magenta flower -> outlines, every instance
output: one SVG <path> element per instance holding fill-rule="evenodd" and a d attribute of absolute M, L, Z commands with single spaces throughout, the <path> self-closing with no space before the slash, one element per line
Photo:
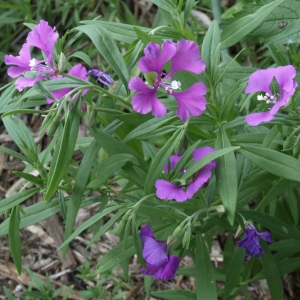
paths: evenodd
<path fill-rule="evenodd" d="M 245 234 L 242 240 L 238 242 L 238 246 L 242 248 L 245 248 L 248 256 L 247 260 L 248 259 L 250 259 L 250 256 L 254 256 L 255 258 L 259 258 L 260 254 L 265 254 L 265 250 L 260 246 L 260 243 L 259 238 L 260 238 L 268 242 L 269 243 L 273 243 L 272 238 L 269 232 L 267 231 L 262 232 L 258 232 L 255 227 L 251 224 L 249 225 L 248 225 L 246 229 Z"/>
<path fill-rule="evenodd" d="M 54 32 L 55 28 L 50 27 L 46 21 L 41 20 L 39 24 L 35 26 L 35 28 L 28 35 L 26 43 L 22 47 L 19 53 L 19 56 L 5 55 L 5 64 L 13 66 L 8 68 L 8 75 L 13 78 L 23 75 L 17 79 L 15 84 L 18 91 L 22 91 L 26 87 L 32 87 L 34 83 L 44 79 L 54 74 L 56 70 L 53 63 L 53 52 L 55 43 L 58 37 L 58 34 Z M 46 57 L 46 60 L 37 60 L 31 57 L 30 50 L 30 46 L 36 47 L 43 51 Z"/>
<path fill-rule="evenodd" d="M 88 71 L 88 75 L 92 76 L 99 84 L 102 88 L 105 85 L 113 85 L 114 83 L 113 79 L 110 76 L 108 72 L 103 72 L 97 69 L 92 69 Z"/>
<path fill-rule="evenodd" d="M 296 69 L 291 65 L 287 66 L 281 66 L 276 68 L 272 68 L 264 70 L 260 70 L 256 71 L 250 76 L 248 84 L 245 90 L 245 93 L 263 92 L 266 94 L 264 95 L 258 95 L 257 99 L 273 105 L 267 112 L 263 112 L 253 113 L 246 116 L 245 120 L 248 124 L 252 126 L 256 126 L 263 122 L 267 122 L 273 119 L 275 115 L 281 107 L 286 106 L 290 98 L 295 92 L 295 90 L 298 84 L 293 80 L 296 75 Z M 278 84 L 279 88 L 279 93 L 273 94 L 270 88 L 271 82 L 275 78 Z"/>
<path fill-rule="evenodd" d="M 206 108 L 206 100 L 204 96 L 207 92 L 205 85 L 201 82 L 197 82 L 185 91 L 175 92 L 180 89 L 181 83 L 173 79 L 173 74 L 178 71 L 187 71 L 199 74 L 205 70 L 205 65 L 202 59 L 199 58 L 200 52 L 198 45 L 195 42 L 187 40 L 182 40 L 177 43 L 166 41 L 161 46 L 152 42 L 148 43 L 144 51 L 145 56 L 140 59 L 138 65 L 141 72 L 145 73 L 156 72 L 157 78 L 151 82 L 153 89 L 144 83 L 141 78 L 135 77 L 130 80 L 129 85 L 130 89 L 137 92 L 132 98 L 131 102 L 134 110 L 142 114 L 146 114 L 152 111 L 152 114 L 157 117 L 162 117 L 166 114 L 167 110 L 164 104 L 156 98 L 156 94 L 159 88 L 163 88 L 167 93 L 175 97 L 178 103 L 177 115 L 181 120 L 186 120 L 191 116 L 199 116 Z M 166 73 L 163 71 L 165 64 L 171 60 L 172 66 L 169 72 Z"/>
<path fill-rule="evenodd" d="M 147 270 L 143 268 L 141 269 L 141 273 L 152 276 L 155 275 L 156 279 L 168 280 L 174 277 L 179 265 L 181 258 L 176 256 L 171 255 L 166 241 L 157 241 L 154 236 L 152 231 L 150 225 L 146 225 L 141 229 L 140 234 L 143 246 L 142 254 L 147 266 Z"/>
<path fill-rule="evenodd" d="M 188 184 L 182 185 L 177 185 L 171 182 L 161 179 L 156 181 L 155 185 L 156 189 L 156 195 L 159 199 L 166 200 L 175 200 L 178 202 L 182 202 L 188 199 L 191 199 L 196 192 L 201 188 L 203 184 L 207 182 L 211 176 L 212 172 L 216 165 L 215 161 L 212 161 L 206 165 L 197 172 Z M 195 163 L 196 162 L 205 156 L 215 151 L 212 147 L 202 147 L 194 150 L 192 154 Z M 180 159 L 181 155 L 174 155 L 170 157 L 170 165 L 172 171 Z M 163 170 L 168 174 L 168 163 L 164 165 Z"/>
<path fill-rule="evenodd" d="M 76 64 L 78 65 L 73 66 L 68 73 L 68 74 L 79 78 L 83 80 L 88 81 L 87 72 L 86 68 L 80 64 Z M 51 92 L 51 94 L 54 98 L 59 99 L 60 99 L 64 96 L 71 91 L 71 88 L 65 88 L 55 91 Z M 50 77 L 50 80 L 62 78 L 64 77 L 61 75 L 56 75 L 58 76 L 54 76 Z M 46 100 L 48 104 L 50 104 L 54 102 L 54 101 L 48 98 Z M 88 91 L 88 89 L 85 89 L 82 93 L 82 95 L 85 95 Z"/>

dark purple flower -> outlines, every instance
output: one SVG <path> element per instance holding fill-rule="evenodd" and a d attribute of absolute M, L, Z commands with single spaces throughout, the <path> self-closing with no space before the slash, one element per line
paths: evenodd
<path fill-rule="evenodd" d="M 56 72 L 53 62 L 53 52 L 55 43 L 58 37 L 58 34 L 54 32 L 55 28 L 50 27 L 46 21 L 41 20 L 39 24 L 35 26 L 33 30 L 28 35 L 26 43 L 22 47 L 19 53 L 19 56 L 5 55 L 5 64 L 13 66 L 8 68 L 8 75 L 13 78 L 23 75 L 25 75 L 17 79 L 15 84 L 17 89 L 21 91 L 26 87 L 32 87 L 34 83 L 44 79 L 52 75 Z M 46 57 L 46 60 L 37 60 L 31 57 L 30 50 L 30 46 L 36 47 L 43 51 Z"/>
<path fill-rule="evenodd" d="M 114 83 L 113 79 L 110 76 L 108 72 L 103 72 L 99 70 L 95 69 L 92 69 L 88 71 L 88 75 L 92 76 L 99 84 L 102 88 L 105 85 L 113 85 Z"/>
<path fill-rule="evenodd" d="M 86 68 L 80 64 L 76 64 L 78 65 L 73 66 L 68 73 L 68 74 L 79 78 L 83 80 L 88 81 L 87 72 Z M 64 96 L 71 91 L 71 88 L 65 88 L 55 91 L 51 92 L 51 94 L 54 98 L 59 99 L 60 99 Z M 50 80 L 58 79 L 64 77 L 61 75 L 56 75 L 58 76 L 54 76 L 50 77 Z M 46 100 L 48 104 L 50 104 L 54 102 L 54 101 L 48 98 Z M 82 95 L 85 95 L 88 91 L 88 89 L 85 89 L 82 93 Z"/>
<path fill-rule="evenodd" d="M 191 199 L 196 192 L 200 189 L 202 185 L 208 181 L 211 176 L 212 171 L 216 165 L 215 161 L 212 161 L 206 165 L 197 172 L 194 177 L 188 184 L 184 185 L 177 185 L 171 182 L 164 180 L 160 179 L 156 181 L 155 185 L 156 189 L 156 196 L 163 200 L 175 200 L 178 202 L 182 202 L 188 199 Z M 212 147 L 202 147 L 194 150 L 192 154 L 195 163 L 196 162 L 205 156 L 215 151 Z M 170 162 L 171 170 L 174 169 L 181 156 L 182 155 L 175 155 L 170 157 Z M 163 170 L 168 174 L 168 163 L 164 165 Z"/>
<path fill-rule="evenodd" d="M 259 238 L 260 238 L 268 242 L 269 243 L 273 243 L 270 233 L 267 231 L 262 232 L 258 232 L 255 227 L 251 224 L 247 226 L 244 236 L 242 240 L 238 242 L 238 246 L 242 248 L 245 248 L 248 256 L 248 259 L 250 259 L 250 256 L 254 256 L 255 258 L 259 258 L 260 254 L 265 254 L 265 250 L 260 246 L 260 243 Z"/>
<path fill-rule="evenodd" d="M 160 117 L 165 115 L 167 111 L 165 105 L 157 99 L 156 94 L 159 88 L 163 88 L 167 93 L 175 97 L 178 102 L 177 116 L 181 119 L 186 120 L 191 116 L 200 116 L 206 107 L 206 100 L 204 96 L 207 92 L 205 85 L 201 82 L 197 82 L 185 91 L 174 92 L 180 89 L 181 83 L 173 79 L 173 74 L 178 71 L 187 71 L 199 74 L 205 70 L 205 65 L 202 59 L 199 58 L 200 52 L 198 45 L 195 42 L 187 40 L 182 40 L 177 43 L 166 41 L 161 46 L 152 42 L 148 43 L 144 50 L 145 56 L 140 59 L 138 65 L 141 72 L 146 73 L 155 72 L 157 76 L 153 82 L 148 82 L 154 87 L 152 88 L 145 84 L 141 78 L 135 77 L 130 80 L 129 85 L 130 89 L 137 92 L 132 98 L 132 105 L 134 110 L 142 114 L 146 114 L 152 111 L 153 116 Z M 169 60 L 172 64 L 170 71 L 166 73 L 162 70 Z"/>
<path fill-rule="evenodd" d="M 275 115 L 281 107 L 286 106 L 290 98 L 295 92 L 295 90 L 298 84 L 293 80 L 296 75 L 296 69 L 291 65 L 287 66 L 282 66 L 275 68 L 271 68 L 264 70 L 260 70 L 256 71 L 250 76 L 248 84 L 245 90 L 245 93 L 263 92 L 266 94 L 264 95 L 258 95 L 257 99 L 273 105 L 267 112 L 263 112 L 253 113 L 246 116 L 245 120 L 248 124 L 252 126 L 256 126 L 263 122 L 267 122 L 273 119 Z M 271 82 L 275 78 L 278 84 L 279 88 L 279 93 L 273 94 L 270 88 Z"/>
<path fill-rule="evenodd" d="M 141 229 L 140 234 L 143 246 L 142 254 L 147 266 L 147 270 L 143 268 L 141 270 L 142 273 L 148 275 L 155 276 L 156 279 L 168 280 L 174 277 L 179 265 L 181 258 L 176 256 L 171 255 L 166 241 L 157 241 L 154 236 L 152 231 L 150 225 L 146 225 Z"/>

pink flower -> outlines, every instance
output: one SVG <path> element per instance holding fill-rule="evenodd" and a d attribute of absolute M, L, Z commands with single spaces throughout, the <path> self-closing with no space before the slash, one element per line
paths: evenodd
<path fill-rule="evenodd" d="M 156 195 L 159 199 L 166 200 L 175 200 L 178 202 L 182 202 L 188 199 L 191 199 L 196 192 L 201 188 L 203 184 L 207 182 L 211 176 L 212 172 L 216 165 L 215 161 L 212 161 L 199 170 L 195 177 L 189 184 L 183 185 L 177 185 L 171 182 L 164 180 L 158 179 L 155 184 L 156 190 Z M 205 156 L 215 151 L 212 147 L 202 147 L 194 150 L 192 154 L 193 156 L 194 162 L 196 162 Z M 170 162 L 171 170 L 173 170 L 180 159 L 181 155 L 175 155 L 170 157 Z M 168 174 L 168 164 L 164 165 L 163 170 Z"/>
<path fill-rule="evenodd" d="M 245 90 L 245 93 L 264 92 L 266 95 L 258 95 L 257 99 L 273 105 L 267 112 L 252 113 L 246 116 L 245 120 L 248 124 L 252 126 L 256 126 L 263 122 L 268 122 L 273 119 L 275 115 L 281 107 L 286 106 L 290 98 L 295 92 L 297 86 L 297 82 L 293 80 L 296 75 L 296 69 L 291 65 L 287 66 L 282 66 L 275 68 L 271 68 L 264 70 L 258 70 L 251 74 L 248 84 Z M 271 82 L 275 78 L 279 86 L 279 91 L 277 94 L 273 94 L 270 88 Z"/>
<path fill-rule="evenodd" d="M 157 117 L 162 117 L 166 114 L 167 110 L 164 104 L 156 98 L 156 94 L 159 88 L 163 88 L 167 93 L 175 97 L 178 103 L 177 115 L 181 120 L 186 120 L 191 116 L 199 116 L 206 108 L 206 100 L 204 96 L 206 93 L 206 86 L 201 82 L 197 82 L 185 91 L 177 92 L 174 90 L 179 90 L 181 85 L 179 81 L 173 80 L 173 74 L 178 71 L 187 71 L 199 74 L 205 70 L 205 65 L 202 59 L 199 58 L 200 52 L 198 45 L 195 42 L 187 40 L 182 40 L 177 43 L 166 41 L 161 46 L 152 42 L 148 43 L 144 51 L 145 56 L 141 58 L 138 65 L 140 70 L 144 73 L 156 72 L 157 76 L 153 83 L 152 81 L 153 89 L 145 84 L 141 78 L 135 77 L 130 80 L 129 85 L 130 89 L 137 92 L 132 98 L 132 105 L 134 110 L 142 114 L 146 114 L 152 111 L 152 114 Z M 172 67 L 168 73 L 163 72 L 163 68 L 168 61 L 171 61 Z"/>

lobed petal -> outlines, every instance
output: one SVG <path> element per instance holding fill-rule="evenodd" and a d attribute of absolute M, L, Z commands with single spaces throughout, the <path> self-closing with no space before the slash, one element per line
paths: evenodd
<path fill-rule="evenodd" d="M 166 252 L 166 242 L 159 242 L 154 238 L 146 236 L 144 236 L 143 239 L 143 249 L 142 254 L 145 261 L 149 266 L 159 267 L 166 263 L 168 259 Z"/>
<path fill-rule="evenodd" d="M 40 49 L 45 53 L 47 57 L 49 62 L 53 61 L 52 60 L 52 55 L 54 48 L 55 43 L 58 37 L 59 37 L 58 33 L 54 32 L 55 28 L 50 27 L 46 21 L 42 20 L 40 20 L 39 24 L 35 26 L 33 30 L 29 33 L 26 42 L 31 46 L 32 46 L 36 47 Z"/>
<path fill-rule="evenodd" d="M 17 89 L 17 90 L 21 92 L 24 88 L 28 87 L 32 87 L 35 83 L 44 79 L 46 77 L 39 75 L 35 78 L 24 77 L 22 76 L 20 77 L 16 80 L 15 85 Z"/>
<path fill-rule="evenodd" d="M 270 89 L 270 86 L 272 81 L 275 76 L 276 70 L 275 68 L 268 68 L 270 69 L 262 70 L 258 70 L 253 73 L 250 75 L 247 87 L 245 89 L 245 93 L 263 92 L 268 93 L 272 96 L 272 93 Z"/>
<path fill-rule="evenodd" d="M 156 195 L 159 199 L 166 200 L 175 200 L 178 202 L 182 202 L 186 200 L 187 200 L 187 196 L 180 186 L 176 186 L 176 185 L 170 182 L 163 180 L 157 180 L 155 184 L 156 190 Z"/>
<path fill-rule="evenodd" d="M 152 111 L 152 114 L 157 117 L 163 117 L 166 113 L 167 111 L 165 105 L 159 101 L 156 97 L 156 89 L 152 89 L 147 86 L 140 77 L 135 77 L 130 80 L 129 84 L 129 88 L 132 90 L 139 92 L 133 96 L 131 102 L 133 109 L 139 113 L 144 114 L 146 114 Z"/>
<path fill-rule="evenodd" d="M 176 99 L 178 101 L 178 105 L 177 114 L 180 119 L 184 121 L 188 119 L 191 116 L 197 116 L 201 115 L 206 108 L 206 100 L 204 96 L 202 95 L 205 95 L 207 90 L 206 89 L 205 85 L 201 82 L 196 82 L 198 83 L 193 84 L 190 88 L 182 92 L 173 92 L 172 94 Z"/>
<path fill-rule="evenodd" d="M 247 115 L 245 118 L 246 123 L 251 126 L 256 126 L 263 122 L 268 122 L 272 120 L 279 109 L 279 106 L 277 110 L 274 109 L 274 107 L 272 111 L 254 113 Z"/>
<path fill-rule="evenodd" d="M 198 74 L 202 73 L 205 69 L 206 67 L 204 62 L 200 57 L 200 50 L 198 45 L 193 41 L 186 40 L 182 40 L 177 43 L 177 51 L 175 55 L 171 58 L 172 63 L 172 67 L 168 75 L 172 74 L 177 71 L 189 71 Z"/>
<path fill-rule="evenodd" d="M 284 91 L 283 90 L 288 92 L 292 89 L 294 88 L 294 83 L 296 83 L 292 80 L 295 78 L 296 74 L 296 69 L 291 65 L 287 65 L 289 66 L 281 66 L 276 68 L 275 71 L 275 77 L 279 85 L 280 91 Z"/>
<path fill-rule="evenodd" d="M 68 74 L 79 78 L 83 80 L 88 81 L 87 72 L 86 68 L 80 64 L 76 64 L 78 65 L 73 66 L 68 73 Z M 82 95 L 83 97 L 88 91 L 88 89 L 84 89 L 86 90 L 83 90 Z"/>
<path fill-rule="evenodd" d="M 162 49 L 160 52 L 160 45 L 152 42 L 148 43 L 144 50 L 144 52 L 145 56 L 141 58 L 138 64 L 139 69 L 144 73 L 152 72 L 156 72 L 160 78 L 162 70 L 164 66 L 176 53 L 176 45 L 173 43 L 169 41 L 165 41 L 162 45 Z"/>
<path fill-rule="evenodd" d="M 143 238 L 146 237 L 150 237 L 154 239 L 155 239 L 154 235 L 151 228 L 149 224 L 147 224 L 147 225 L 141 228 L 140 233 L 141 239 L 144 246 L 144 243 Z"/>
<path fill-rule="evenodd" d="M 156 273 L 155 276 L 156 279 L 167 280 L 171 279 L 174 277 L 177 270 L 178 269 L 181 258 L 176 256 L 170 255 L 168 257 L 168 262 L 161 267 L 159 269 Z"/>
<path fill-rule="evenodd" d="M 210 178 L 212 173 L 212 171 L 215 167 L 215 164 L 210 163 L 208 164 L 202 168 L 200 170 L 197 175 L 195 180 L 188 186 L 187 191 L 186 190 L 187 199 L 191 199 L 196 192 L 201 188 L 203 184 L 207 182 Z"/>

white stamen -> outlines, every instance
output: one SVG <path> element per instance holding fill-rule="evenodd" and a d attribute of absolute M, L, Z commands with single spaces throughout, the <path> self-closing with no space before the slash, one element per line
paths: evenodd
<path fill-rule="evenodd" d="M 257 100 L 262 101 L 260 100 L 264 100 L 264 96 L 262 95 L 258 95 L 257 98 Z"/>
<path fill-rule="evenodd" d="M 175 80 L 171 82 L 171 85 L 172 89 L 179 89 L 181 85 L 181 82 L 177 81 L 175 81 Z"/>
<path fill-rule="evenodd" d="M 29 65 L 30 66 L 32 70 L 36 70 L 35 69 L 37 65 L 37 60 L 34 58 L 30 60 Z"/>

